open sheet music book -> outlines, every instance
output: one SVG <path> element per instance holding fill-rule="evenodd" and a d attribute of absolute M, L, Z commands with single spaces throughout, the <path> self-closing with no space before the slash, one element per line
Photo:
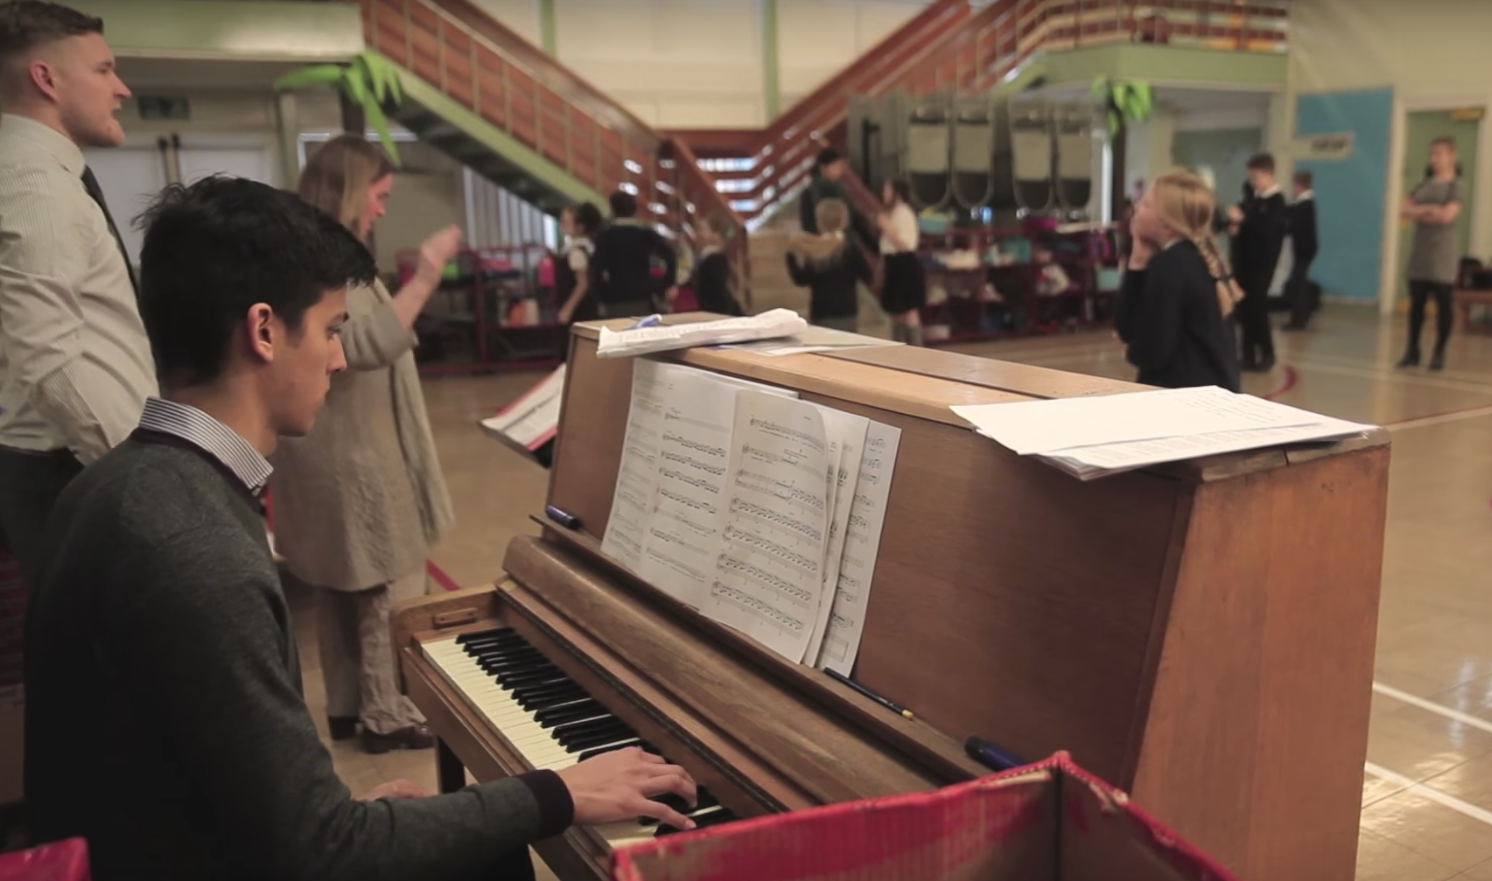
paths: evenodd
<path fill-rule="evenodd" d="M 603 551 L 682 603 L 749 636 L 788 659 L 849 674 L 858 648 L 900 434 L 897 428 L 798 399 L 795 392 L 645 358 L 635 364 L 630 416 Z"/>
<path fill-rule="evenodd" d="M 499 411 L 497 415 L 480 421 L 480 425 L 484 431 L 516 450 L 537 460 L 547 468 L 551 460 L 552 442 L 556 435 L 561 412 L 566 368 L 563 364 L 538 384 Z"/>

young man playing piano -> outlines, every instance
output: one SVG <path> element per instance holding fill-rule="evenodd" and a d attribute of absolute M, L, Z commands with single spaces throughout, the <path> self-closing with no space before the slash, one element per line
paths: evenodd
<path fill-rule="evenodd" d="M 328 391 L 329 375 L 346 367 L 338 338 L 348 283 L 371 283 L 376 268 L 366 249 L 342 225 L 290 194 L 242 179 L 210 178 L 187 187 L 173 186 L 151 210 L 142 255 L 141 310 L 160 369 L 164 394 L 148 401 L 137 432 L 74 479 L 59 501 L 42 549 L 43 575 L 28 604 L 26 797 L 37 839 L 86 838 L 95 879 L 309 879 L 337 881 L 533 878 L 526 846 L 575 824 L 600 824 L 648 816 L 688 828 L 689 821 L 646 796 L 673 792 L 692 804 L 696 786 L 682 769 L 635 749 L 607 753 L 557 772 L 540 771 L 432 797 L 401 780 L 355 800 L 338 778 L 303 700 L 294 633 L 264 531 L 259 501 L 277 436 L 308 433 Z"/>

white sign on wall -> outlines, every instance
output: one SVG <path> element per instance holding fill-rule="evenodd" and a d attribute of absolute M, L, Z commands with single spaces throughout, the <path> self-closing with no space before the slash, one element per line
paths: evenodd
<path fill-rule="evenodd" d="M 1352 155 L 1354 140 L 1353 131 L 1300 137 L 1295 138 L 1292 145 L 1292 157 L 1297 160 L 1338 161 L 1347 159 Z"/>

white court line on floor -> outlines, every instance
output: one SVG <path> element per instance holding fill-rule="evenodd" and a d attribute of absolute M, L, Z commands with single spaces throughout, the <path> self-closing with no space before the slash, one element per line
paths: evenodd
<path fill-rule="evenodd" d="M 1445 706 L 1375 681 L 1372 686 L 1373 691 L 1398 701 L 1487 732 L 1492 732 L 1492 722 Z"/>
<path fill-rule="evenodd" d="M 1403 787 L 1403 791 L 1408 791 L 1492 826 L 1492 812 L 1464 801 L 1425 784 L 1388 770 L 1368 761 L 1364 766 L 1367 773 Z"/>
<path fill-rule="evenodd" d="M 1394 432 L 1492 416 L 1492 406 L 1405 420 L 1385 426 L 1390 432 Z"/>

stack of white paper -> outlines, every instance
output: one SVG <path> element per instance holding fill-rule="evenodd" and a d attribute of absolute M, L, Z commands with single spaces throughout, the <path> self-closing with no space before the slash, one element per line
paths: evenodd
<path fill-rule="evenodd" d="M 601 328 L 597 357 L 628 357 L 664 351 L 790 336 L 806 330 L 808 323 L 793 310 L 778 308 L 753 316 L 694 323 L 636 328 L 619 331 Z"/>
<path fill-rule="evenodd" d="M 900 434 L 897 428 L 797 399 L 797 393 L 645 358 L 635 365 L 631 414 L 603 550 L 660 589 L 711 618 L 743 632 L 784 657 L 850 674 L 858 648 Z"/>
<path fill-rule="evenodd" d="M 1214 387 L 987 405 L 957 406 L 950 408 L 982 433 L 1021 455 L 1033 455 L 1085 480 L 1158 464 L 1288 444 L 1336 440 L 1372 431 L 1374 426 L 1353 423 Z"/>
<path fill-rule="evenodd" d="M 811 325 L 804 331 L 785 338 L 725 344 L 721 348 L 736 348 L 749 350 L 767 356 L 779 356 L 830 351 L 842 351 L 861 348 L 896 346 L 905 345 L 901 342 Z"/>

